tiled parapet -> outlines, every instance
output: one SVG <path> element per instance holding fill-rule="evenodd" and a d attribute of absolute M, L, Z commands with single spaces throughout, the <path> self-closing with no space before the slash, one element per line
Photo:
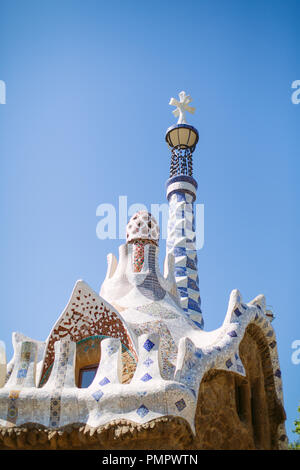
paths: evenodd
<path fill-rule="evenodd" d="M 75 367 L 75 363 L 76 343 L 69 340 L 61 340 L 54 343 L 55 354 L 55 358 L 54 363 L 51 374 L 49 379 L 44 387 L 45 390 L 57 389 L 66 388 L 70 388 L 75 387 L 75 378 L 74 373 Z"/>
<path fill-rule="evenodd" d="M 36 375 L 37 348 L 37 344 L 32 341 L 23 341 L 17 343 L 15 357 L 15 365 L 9 378 L 5 386 L 7 388 L 15 388 L 13 387 L 22 388 L 35 387 L 36 383 L 35 377 Z"/>
<path fill-rule="evenodd" d="M 19 426 L 29 422 L 41 424 L 46 427 L 55 427 L 62 426 L 71 419 L 76 421 L 76 395 L 74 392 L 74 362 L 75 344 L 67 341 L 59 342 L 55 345 L 55 349 L 56 355 L 52 373 L 48 382 L 44 388 L 37 388 L 35 379 L 36 363 L 38 344 L 34 342 L 24 341 L 20 343 L 16 343 L 15 362 L 11 375 L 5 386 L 0 391 L 0 425 L 8 427 Z M 69 391 L 73 389 L 73 393 Z"/>
<path fill-rule="evenodd" d="M 36 384 L 38 384 L 43 362 L 45 350 L 45 342 L 41 341 L 37 341 L 23 334 L 15 331 L 12 335 L 12 341 L 14 352 L 13 356 L 7 365 L 6 370 L 6 377 L 5 382 L 7 382 L 11 375 L 14 368 L 15 363 L 19 360 L 19 356 L 20 346 L 22 342 L 32 342 L 36 345 L 37 349 L 36 360 L 36 365 L 35 376 Z"/>
<path fill-rule="evenodd" d="M 183 175 L 170 178 L 167 182 L 167 196 L 169 203 L 169 214 L 167 244 L 167 253 L 172 253 L 174 256 L 174 271 L 177 287 L 180 297 L 183 310 L 186 314 L 199 328 L 203 329 L 203 319 L 202 315 L 197 264 L 196 235 L 195 226 L 194 209 L 193 205 L 196 195 L 197 183 L 192 177 Z"/>
<path fill-rule="evenodd" d="M 129 384 L 123 385 L 119 383 L 117 377 L 111 382 L 110 373 L 104 365 L 102 366 L 102 359 L 99 367 L 102 371 L 100 381 L 94 380 L 92 385 L 85 392 L 84 401 L 88 404 L 89 414 L 87 422 L 91 426 L 98 426 L 112 420 L 123 418 L 137 422 L 146 422 L 156 417 L 165 415 L 166 411 L 165 402 L 163 398 L 164 388 L 164 382 L 161 378 L 159 370 L 160 366 L 158 361 L 159 347 L 159 335 L 150 334 L 148 335 L 140 335 L 138 343 L 138 365 L 133 378 Z M 117 368 L 118 359 L 116 353 L 113 356 L 113 364 Z"/>
<path fill-rule="evenodd" d="M 95 377 L 93 381 L 89 387 L 89 389 L 93 389 L 96 387 L 107 385 L 109 383 L 114 384 L 122 382 L 122 364 L 121 353 L 122 349 L 120 340 L 116 338 L 107 338 L 101 341 L 101 358 Z"/>
<path fill-rule="evenodd" d="M 118 368 L 119 356 L 117 352 L 118 345 L 108 343 L 102 347 L 106 350 L 114 347 L 111 362 L 108 355 L 102 356 L 97 374 L 91 386 L 84 390 L 79 390 L 79 400 L 80 416 L 84 417 L 84 409 L 86 414 L 84 420 L 89 426 L 94 427 L 119 419 L 124 419 L 141 424 L 163 416 L 172 415 L 185 417 L 188 410 L 190 391 L 181 384 L 177 384 L 172 381 L 166 381 L 161 378 L 160 338 L 158 334 L 151 333 L 139 336 L 138 347 L 138 365 L 133 378 L 129 384 L 123 385 L 119 383 L 117 375 L 111 376 L 110 363 L 111 367 Z"/>
<path fill-rule="evenodd" d="M 36 387 L 34 377 L 35 355 L 39 345 L 26 341 L 16 342 L 15 360 L 11 375 L 5 386 L 0 389 L 0 427 L 14 427 L 29 423 L 41 424 L 48 429 L 59 429 L 69 424 L 82 423 L 96 429 L 103 425 L 122 419 L 140 424 L 165 416 L 178 416 L 186 420 L 195 433 L 194 422 L 200 383 L 206 373 L 215 369 L 221 369 L 245 377 L 245 371 L 239 356 L 239 346 L 245 335 L 246 329 L 250 327 L 256 328 L 263 339 L 270 358 L 270 366 L 267 379 L 268 385 L 274 392 L 278 401 L 283 404 L 281 373 L 278 360 L 275 333 L 266 315 L 263 296 L 258 297 L 248 304 L 243 303 L 240 293 L 236 290 L 231 293 L 227 313 L 223 325 L 215 331 L 207 332 L 194 328 L 181 338 L 178 345 L 175 375 L 164 380 L 162 372 L 164 366 L 161 354 L 162 333 L 158 330 L 140 334 L 136 345 L 137 367 L 131 382 L 126 384 L 120 383 L 120 339 L 111 337 L 103 340 L 101 346 L 101 359 L 96 376 L 90 387 L 83 389 L 75 387 L 75 342 L 62 340 L 55 343 L 55 361 L 46 385 L 40 388 Z M 286 445 L 284 424 L 278 428 L 278 441 L 282 448 Z M 23 381 L 17 384 L 19 370 L 27 370 L 27 374 L 21 373 Z"/>
<path fill-rule="evenodd" d="M 139 336 L 138 349 L 138 366 L 131 382 L 125 385 L 119 382 L 121 357 L 120 353 L 121 347 L 119 339 L 109 337 L 101 342 L 101 360 L 94 380 L 88 388 L 84 389 L 77 388 L 74 381 L 75 367 L 75 343 L 70 341 L 57 341 L 55 345 L 55 360 L 49 379 L 44 387 L 37 388 L 34 381 L 26 387 L 25 381 L 17 389 L 13 380 L 15 374 L 11 375 L 10 387 L 8 382 L 0 391 L 0 426 L 9 427 L 19 426 L 28 423 L 40 424 L 49 429 L 58 429 L 72 423 L 83 423 L 95 428 L 107 423 L 123 418 L 141 424 L 163 416 L 172 415 L 186 417 L 194 414 L 189 407 L 190 391 L 181 384 L 163 380 L 160 373 L 161 366 L 160 351 L 160 339 L 159 335 L 151 333 Z M 22 351 L 27 353 L 29 346 L 25 342 Z M 17 360 L 15 364 L 17 371 L 22 361 Z M 22 359 L 20 354 L 15 357 Z M 32 350 L 37 349 L 34 344 Z"/>
<path fill-rule="evenodd" d="M 157 380 L 161 380 L 162 359 L 160 349 L 160 338 L 159 334 L 151 333 L 139 336 L 138 340 L 138 344 L 139 358 L 136 370 L 133 378 L 131 383 L 136 384 L 140 386 L 146 384 L 144 383 Z"/>
<path fill-rule="evenodd" d="M 57 341 L 54 346 L 55 352 L 55 358 L 54 363 L 50 377 L 48 381 L 42 390 L 49 398 L 49 417 L 48 426 L 56 428 L 68 424 L 70 414 L 74 420 L 78 419 L 78 405 L 75 390 L 75 362 L 76 344 L 68 339 Z"/>
<path fill-rule="evenodd" d="M 20 394 L 24 394 L 26 396 L 32 396 L 31 391 L 36 386 L 36 367 L 38 346 L 37 342 L 31 341 L 20 341 L 15 343 L 15 348 L 14 359 L 15 363 L 11 373 L 6 383 L 3 388 L 0 388 L 0 425 L 9 427 L 15 425 L 17 420 L 22 421 L 25 417 L 25 421 L 28 421 L 28 411 L 31 418 L 32 404 L 28 408 L 28 404 L 20 407 Z"/>
<path fill-rule="evenodd" d="M 79 422 L 87 423 L 93 427 L 97 427 L 100 419 L 111 420 L 116 416 L 120 409 L 120 398 L 116 392 L 119 388 L 121 380 L 122 371 L 121 344 L 119 339 L 115 338 L 106 338 L 101 343 L 101 359 L 94 379 L 90 386 L 85 389 L 78 390 Z M 107 407 L 107 402 L 111 405 Z M 104 410 L 105 405 L 106 409 Z"/>
<path fill-rule="evenodd" d="M 178 351 L 178 356 L 176 369 L 175 376 L 175 380 L 189 387 L 191 391 L 196 398 L 198 389 L 201 379 L 201 375 L 199 374 L 203 360 L 204 355 L 201 349 L 196 347 L 194 343 L 189 338 L 185 337 L 180 340 Z"/>

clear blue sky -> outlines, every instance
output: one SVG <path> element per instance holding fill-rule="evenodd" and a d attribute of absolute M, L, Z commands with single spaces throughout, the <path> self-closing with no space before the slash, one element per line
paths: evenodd
<path fill-rule="evenodd" d="M 103 202 L 117 205 L 119 195 L 127 195 L 129 205 L 138 202 L 146 204 L 165 202 L 165 183 L 169 169 L 169 153 L 164 140 L 165 129 L 175 123 L 169 98 L 184 90 L 193 96 L 197 112 L 189 121 L 199 130 L 200 138 L 194 159 L 194 175 L 198 182 L 198 202 L 205 204 L 205 245 L 198 255 L 200 283 L 205 329 L 210 330 L 220 326 L 224 318 L 231 289 L 238 288 L 246 302 L 263 292 L 277 315 L 273 325 L 276 330 L 283 381 L 288 433 L 290 437 L 300 398 L 300 367 L 292 364 L 292 342 L 300 337 L 299 302 L 299 138 L 300 106 L 291 103 L 291 83 L 300 77 L 299 27 L 300 1 L 287 0 L 202 1 L 66 0 L 22 1 L 8 0 L 0 4 L 0 77 L 7 85 L 7 104 L 0 106 L 0 149 L 1 281 L 2 299 L 0 323 L 0 338 L 6 342 L 8 358 L 12 355 L 11 334 L 16 330 L 36 339 L 44 340 L 66 304 L 76 280 L 83 279 L 97 292 L 105 276 L 107 252 L 116 253 L 121 240 L 99 240 L 96 236 L 96 207 Z"/>

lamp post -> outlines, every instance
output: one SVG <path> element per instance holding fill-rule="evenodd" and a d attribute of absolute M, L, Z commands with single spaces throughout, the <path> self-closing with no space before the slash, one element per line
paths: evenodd
<path fill-rule="evenodd" d="M 195 108 L 190 107 L 191 97 L 183 91 L 179 94 L 180 101 L 172 98 L 169 104 L 176 107 L 173 113 L 178 119 L 177 124 L 167 128 L 165 139 L 171 151 L 170 176 L 166 183 L 169 206 L 169 214 L 167 244 L 167 252 L 174 254 L 174 274 L 183 310 L 187 316 L 198 328 L 203 328 L 203 319 L 202 315 L 197 264 L 196 236 L 193 204 L 196 198 L 197 183 L 193 176 L 193 154 L 199 139 L 199 135 L 197 129 L 186 123 L 185 111 L 195 113 Z"/>

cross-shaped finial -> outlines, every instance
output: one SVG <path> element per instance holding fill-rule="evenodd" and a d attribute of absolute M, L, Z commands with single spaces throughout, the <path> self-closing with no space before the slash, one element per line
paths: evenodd
<path fill-rule="evenodd" d="M 193 114 L 194 114 L 196 108 L 192 107 L 188 106 L 188 105 L 192 100 L 191 96 L 190 95 L 186 95 L 185 91 L 183 91 L 179 93 L 180 102 L 174 98 L 171 98 L 169 104 L 169 105 L 176 106 L 176 110 L 172 111 L 175 117 L 178 117 L 178 121 L 177 124 L 186 124 L 185 111 L 187 111 Z"/>

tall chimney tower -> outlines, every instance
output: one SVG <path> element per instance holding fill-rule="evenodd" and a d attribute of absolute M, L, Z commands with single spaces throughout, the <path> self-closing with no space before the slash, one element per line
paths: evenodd
<path fill-rule="evenodd" d="M 167 195 L 169 206 L 169 216 L 167 238 L 167 253 L 173 253 L 175 262 L 174 269 L 176 282 L 183 310 L 186 314 L 199 328 L 203 329 L 203 319 L 202 314 L 197 263 L 196 239 L 194 209 L 194 203 L 196 199 L 197 183 L 193 176 L 192 157 L 199 138 L 198 130 L 186 123 L 185 115 L 186 111 L 193 113 L 196 109 L 187 105 L 193 100 L 183 90 L 179 95 L 180 101 L 171 98 L 169 105 L 177 106 L 173 113 L 178 119 L 177 124 L 170 127 L 166 133 L 166 141 L 171 150 L 170 178 L 166 181 Z"/>

